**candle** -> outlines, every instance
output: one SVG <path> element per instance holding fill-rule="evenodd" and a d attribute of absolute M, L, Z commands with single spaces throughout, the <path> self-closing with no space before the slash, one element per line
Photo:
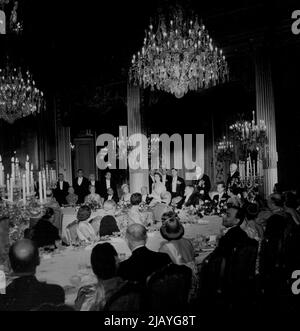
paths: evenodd
<path fill-rule="evenodd" d="M 26 194 L 29 195 L 30 193 L 30 188 L 29 184 L 30 176 L 29 161 L 29 157 L 27 154 L 26 158 L 25 167 L 25 176 L 26 190 Z"/>
<path fill-rule="evenodd" d="M 46 183 L 49 183 L 49 171 L 48 164 L 46 164 Z"/>
<path fill-rule="evenodd" d="M 43 200 L 47 201 L 46 200 L 46 176 L 44 172 L 43 176 L 42 181 L 43 179 Z"/>
<path fill-rule="evenodd" d="M 30 177 L 30 186 L 32 190 L 33 193 L 34 191 L 34 185 L 33 170 L 33 164 L 31 164 Z"/>
<path fill-rule="evenodd" d="M 7 198 L 9 199 L 10 185 L 9 174 L 7 174 Z"/>
<path fill-rule="evenodd" d="M 13 195 L 14 185 L 14 181 L 13 177 L 11 177 L 10 182 L 10 201 L 13 202 Z"/>
<path fill-rule="evenodd" d="M 26 178 L 25 174 L 23 174 L 22 179 L 22 185 L 23 201 L 24 206 L 26 203 Z"/>
<path fill-rule="evenodd" d="M 16 158 L 12 157 L 11 162 L 11 177 L 14 181 L 15 179 L 15 159 Z"/>
<path fill-rule="evenodd" d="M 43 203 L 42 188 L 42 174 L 40 170 L 39 173 L 39 197 L 41 205 Z"/>

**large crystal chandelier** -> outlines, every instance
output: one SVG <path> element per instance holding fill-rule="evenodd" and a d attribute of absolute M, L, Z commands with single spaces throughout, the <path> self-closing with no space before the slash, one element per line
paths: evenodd
<path fill-rule="evenodd" d="M 32 78 L 32 76 L 28 70 L 23 77 L 21 69 L 12 68 L 8 65 L 5 69 L 0 69 L 0 117 L 11 124 L 18 119 L 33 114 L 39 113 L 44 104 L 43 93 L 35 86 L 35 82 Z"/>
<path fill-rule="evenodd" d="M 176 12 L 171 20 L 167 22 L 166 17 L 161 17 L 157 29 L 151 24 L 146 32 L 142 49 L 137 55 L 133 55 L 131 67 L 129 73 L 129 79 L 132 84 L 139 85 L 144 88 L 149 87 L 174 94 L 177 98 L 181 98 L 190 90 L 194 91 L 212 86 L 225 81 L 228 77 L 228 68 L 227 63 L 221 49 L 215 47 L 204 25 L 199 24 L 197 16 L 190 20 L 185 20 L 181 10 Z"/>

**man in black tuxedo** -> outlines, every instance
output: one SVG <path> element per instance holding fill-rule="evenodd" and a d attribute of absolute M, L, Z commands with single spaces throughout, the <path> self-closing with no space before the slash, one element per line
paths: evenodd
<path fill-rule="evenodd" d="M 127 228 L 126 237 L 127 242 L 129 247 L 132 252 L 131 257 L 124 261 L 120 263 L 118 272 L 119 276 L 126 280 L 137 281 L 145 283 L 148 276 L 172 262 L 169 256 L 166 254 L 152 251 L 145 247 L 147 238 L 147 232 L 146 228 L 142 224 L 134 223 Z"/>
<path fill-rule="evenodd" d="M 202 169 L 200 166 L 196 166 L 196 170 L 195 177 L 193 181 L 193 184 L 196 190 L 200 193 L 202 201 L 203 200 L 210 200 L 209 193 L 211 186 L 210 177 L 205 174 L 204 174 Z"/>
<path fill-rule="evenodd" d="M 230 164 L 230 174 L 228 175 L 227 184 L 226 182 L 227 190 L 230 188 L 237 188 L 239 186 L 240 182 L 240 175 L 237 169 L 238 168 L 236 164 L 235 163 L 231 163 L 233 164 Z"/>
<path fill-rule="evenodd" d="M 169 188 L 171 184 L 172 178 L 172 176 L 168 175 L 167 170 L 164 168 L 162 168 L 161 171 L 162 177 L 162 181 L 168 191 L 169 191 Z"/>
<path fill-rule="evenodd" d="M 86 197 L 89 193 L 89 182 L 87 178 L 83 176 L 83 170 L 81 169 L 80 168 L 77 172 L 78 176 L 75 179 L 73 183 L 73 186 L 75 193 L 78 197 L 78 202 L 76 203 L 80 204 L 84 203 L 85 196 Z"/>
<path fill-rule="evenodd" d="M 66 199 L 67 194 L 68 196 L 69 183 L 65 181 L 64 180 L 64 176 L 61 172 L 59 175 L 59 179 L 53 192 L 56 200 L 59 204 L 61 206 L 67 204 Z"/>
<path fill-rule="evenodd" d="M 65 294 L 63 288 L 57 285 L 52 285 L 40 282 L 35 278 L 36 268 L 40 262 L 38 249 L 34 243 L 26 238 L 17 242 L 10 247 L 9 255 L 11 266 L 15 274 L 18 278 L 16 279 L 7 287 L 5 300 L 4 309 L 10 311 L 27 311 L 38 307 L 45 303 L 52 304 L 63 304 L 65 300 Z"/>
<path fill-rule="evenodd" d="M 101 189 L 100 182 L 96 180 L 95 175 L 96 174 L 90 174 L 89 179 L 89 187 L 90 185 L 95 187 L 95 193 L 99 194 L 101 197 Z"/>
<path fill-rule="evenodd" d="M 111 172 L 109 171 L 108 170 L 105 174 L 105 178 L 102 180 L 101 181 L 100 188 L 101 186 L 100 193 L 101 197 L 105 199 L 104 200 L 105 202 L 108 198 L 108 190 L 110 187 L 113 191 L 113 199 L 116 203 L 117 202 L 119 201 L 117 191 L 117 187 L 113 180 L 112 179 Z"/>
<path fill-rule="evenodd" d="M 228 194 L 226 193 L 225 186 L 225 182 L 223 181 L 221 181 L 217 183 L 217 190 L 218 194 L 213 196 L 213 202 L 217 205 L 219 205 L 223 203 L 226 203 L 229 198 Z"/>
<path fill-rule="evenodd" d="M 171 193 L 172 197 L 172 198 L 180 196 L 183 197 L 184 195 L 185 186 L 185 182 L 184 179 L 178 176 L 178 170 L 174 168 L 172 168 L 172 176 L 170 180 L 169 181 L 169 185 L 166 187 L 169 192 Z"/>
<path fill-rule="evenodd" d="M 184 198 L 177 204 L 177 208 L 180 209 L 183 207 L 187 207 L 194 206 L 194 207 L 198 205 L 200 200 L 200 195 L 198 191 L 194 189 L 195 188 L 191 185 L 187 185 L 185 188 Z"/>

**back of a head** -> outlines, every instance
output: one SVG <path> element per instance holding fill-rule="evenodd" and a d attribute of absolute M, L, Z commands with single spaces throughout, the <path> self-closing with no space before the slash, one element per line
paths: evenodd
<path fill-rule="evenodd" d="M 100 279 L 104 280 L 109 279 L 115 277 L 117 268 L 116 259 L 118 255 L 114 247 L 109 243 L 102 243 L 104 244 L 99 244 L 94 247 L 91 254 L 91 263 L 94 274 Z"/>
<path fill-rule="evenodd" d="M 273 204 L 277 207 L 283 207 L 284 203 L 283 197 L 282 194 L 278 193 L 274 193 L 270 195 L 269 198 Z"/>
<path fill-rule="evenodd" d="M 54 211 L 53 208 L 47 207 L 45 211 L 45 213 L 42 218 L 46 220 L 48 220 L 54 215 Z"/>
<path fill-rule="evenodd" d="M 134 223 L 128 227 L 126 233 L 126 237 L 130 243 L 132 245 L 145 244 L 147 239 L 147 232 L 146 228 L 142 225 L 137 223 Z"/>
<path fill-rule="evenodd" d="M 139 205 L 142 201 L 142 195 L 139 193 L 133 193 L 130 198 L 130 201 L 131 205 Z"/>
<path fill-rule="evenodd" d="M 27 239 L 22 240 L 18 241 L 10 247 L 9 254 L 10 263 L 12 268 L 15 273 L 34 273 L 39 263 L 39 253 L 38 248 L 32 241 Z"/>
<path fill-rule="evenodd" d="M 111 235 L 115 232 L 119 232 L 120 231 L 117 225 L 116 219 L 111 215 L 105 215 L 101 220 L 99 232 L 100 237 L 104 236 Z"/>
<path fill-rule="evenodd" d="M 256 219 L 259 213 L 259 208 L 257 204 L 255 203 L 248 203 L 245 208 L 245 215 L 247 219 L 248 220 L 252 220 Z"/>
<path fill-rule="evenodd" d="M 106 212 L 113 212 L 115 210 L 116 206 L 116 204 L 114 200 L 107 200 L 106 202 L 105 200 L 103 207 Z"/>

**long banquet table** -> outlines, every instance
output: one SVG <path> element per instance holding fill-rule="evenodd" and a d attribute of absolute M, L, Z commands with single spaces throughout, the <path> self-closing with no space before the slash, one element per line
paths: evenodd
<path fill-rule="evenodd" d="M 95 279 L 92 273 L 90 262 L 90 257 L 92 246 L 78 248 L 68 247 L 58 252 L 50 254 L 42 254 L 41 263 L 37 270 L 37 278 L 48 283 L 57 284 L 65 288 L 66 294 L 66 304 L 73 305 L 79 287 L 84 285 L 93 283 Z M 185 238 L 195 238 L 200 235 L 210 236 L 219 234 L 222 226 L 222 221 L 220 217 L 216 216 L 207 216 L 199 221 L 199 224 L 185 224 Z M 120 237 L 113 237 L 108 240 L 115 248 L 121 258 L 128 258 L 131 253 L 124 239 Z M 158 231 L 148 232 L 147 248 L 158 251 L 163 239 Z M 206 257 L 209 252 L 207 251 L 199 254 L 197 259 L 199 264 Z"/>

